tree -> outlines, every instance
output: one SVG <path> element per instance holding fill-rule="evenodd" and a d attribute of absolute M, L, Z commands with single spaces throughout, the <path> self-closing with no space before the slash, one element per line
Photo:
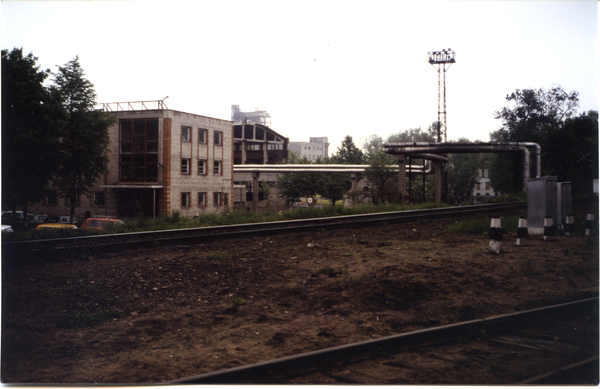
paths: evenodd
<path fill-rule="evenodd" d="M 347 135 L 342 142 L 341 148 L 339 146 L 337 152 L 332 158 L 332 160 L 339 164 L 360 164 L 364 163 L 364 157 L 363 153 L 360 149 L 356 147 L 351 136 Z"/>
<path fill-rule="evenodd" d="M 459 204 L 469 199 L 476 183 L 476 172 L 492 161 L 495 156 L 481 153 L 466 153 L 462 154 L 453 153 L 448 156 L 449 162 L 447 177 L 448 177 L 449 203 L 455 201 Z M 470 141 L 464 137 L 458 140 L 459 143 L 467 143 Z"/>
<path fill-rule="evenodd" d="M 17 206 L 21 204 L 27 221 L 27 204 L 40 201 L 46 194 L 47 183 L 53 176 L 58 155 L 58 135 L 53 118 L 59 108 L 56 98 L 42 85 L 50 73 L 49 70 L 41 70 L 36 64 L 37 58 L 30 54 L 24 57 L 22 49 L 14 49 L 10 52 L 2 49 L 1 65 L 2 69 L 2 164 L 4 172 L 2 176 L 2 208 L 11 207 L 14 216 Z"/>
<path fill-rule="evenodd" d="M 548 90 L 541 88 L 537 90 L 529 89 L 517 90 L 505 98 L 512 106 L 504 107 L 499 111 L 495 112 L 494 117 L 503 121 L 503 128 L 499 130 L 506 141 L 513 142 L 540 142 L 545 131 L 550 127 L 556 127 L 565 120 L 575 114 L 579 103 L 578 92 L 574 91 L 567 93 L 559 86 L 554 85 Z"/>
<path fill-rule="evenodd" d="M 92 83 L 84 78 L 84 74 L 77 57 L 63 66 L 59 66 L 59 72 L 55 76 L 53 89 L 58 95 L 62 104 L 62 110 L 59 125 L 61 141 L 61 150 L 56 182 L 64 195 L 68 200 L 71 208 L 70 215 L 72 220 L 79 196 L 88 192 L 91 187 L 106 169 L 108 161 L 107 149 L 109 142 L 107 131 L 116 121 L 116 117 L 108 113 L 94 109 L 96 96 Z"/>
<path fill-rule="evenodd" d="M 517 90 L 505 98 L 511 105 L 503 108 L 495 113 L 495 119 L 502 119 L 503 127 L 490 135 L 492 140 L 503 142 L 537 142 L 542 148 L 542 170 L 539 175 L 558 175 L 560 180 L 577 181 L 578 187 L 573 187 L 573 193 L 581 192 L 583 186 L 591 188 L 591 178 L 597 178 L 597 164 L 590 159 L 585 163 L 587 157 L 597 158 L 597 122 L 594 118 L 595 113 L 575 116 L 579 101 L 578 92 L 574 91 L 567 93 L 559 86 L 552 86 L 549 90 L 541 89 L 535 90 L 531 89 Z M 517 192 L 522 180 L 522 154 L 512 153 L 498 156 L 495 163 L 491 166 L 490 175 L 495 188 L 503 192 Z M 581 150 L 588 150 L 581 155 Z M 582 161 L 577 161 L 587 154 Z M 592 151 L 588 146 L 596 148 Z"/>
<path fill-rule="evenodd" d="M 383 150 L 379 150 L 371 159 L 369 167 L 365 168 L 364 173 L 366 180 L 370 183 L 373 203 L 377 204 L 381 203 L 385 203 L 387 198 L 389 200 L 391 194 L 398 193 L 398 190 L 396 186 L 392 185 L 394 177 L 397 177 L 397 171 L 390 165 L 388 157 L 391 155 L 385 154 Z"/>
<path fill-rule="evenodd" d="M 598 178 L 598 169 L 599 165 L 598 150 L 598 111 L 590 111 L 565 120 L 558 128 L 552 129 L 546 133 L 542 142 L 542 160 L 544 164 L 544 171 L 546 175 L 556 176 L 559 182 L 570 181 L 572 185 L 572 195 L 578 195 L 591 194 L 593 189 L 593 179 Z"/>

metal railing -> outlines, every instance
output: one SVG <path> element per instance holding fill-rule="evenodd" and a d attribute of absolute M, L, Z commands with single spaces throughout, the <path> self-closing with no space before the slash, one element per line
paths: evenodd
<path fill-rule="evenodd" d="M 129 111 L 146 110 L 164 110 L 168 108 L 164 102 L 164 100 L 155 100 L 153 101 L 145 101 L 123 102 L 106 103 L 102 103 L 102 110 L 109 112 Z"/>

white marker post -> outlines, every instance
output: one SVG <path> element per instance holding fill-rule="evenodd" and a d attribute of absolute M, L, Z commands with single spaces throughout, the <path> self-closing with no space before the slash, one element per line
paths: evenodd
<path fill-rule="evenodd" d="M 566 215 L 565 220 L 564 228 L 565 232 L 565 236 L 571 236 L 573 235 L 574 227 L 574 216 L 570 214 L 568 215 Z"/>
<path fill-rule="evenodd" d="M 523 217 L 520 217 L 518 221 L 518 227 L 516 245 L 519 246 L 527 246 L 528 244 L 528 232 L 527 219 Z"/>
<path fill-rule="evenodd" d="M 590 236 L 595 233 L 595 229 L 594 214 L 592 213 L 588 213 L 587 216 L 585 234 L 586 236 Z"/>
<path fill-rule="evenodd" d="M 544 220 L 544 233 L 543 240 L 546 241 L 554 241 L 555 239 L 555 227 L 553 221 L 553 217 L 551 216 L 546 216 Z"/>
<path fill-rule="evenodd" d="M 495 254 L 499 254 L 503 252 L 502 244 L 502 240 L 501 223 L 500 217 L 496 216 L 491 218 L 490 234 L 489 251 Z"/>

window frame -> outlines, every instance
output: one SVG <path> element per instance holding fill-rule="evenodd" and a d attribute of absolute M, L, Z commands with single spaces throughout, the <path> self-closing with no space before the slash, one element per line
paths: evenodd
<path fill-rule="evenodd" d="M 198 207 L 202 208 L 207 207 L 207 192 L 198 192 Z"/>
<path fill-rule="evenodd" d="M 181 142 L 188 143 L 190 143 L 192 140 L 192 127 L 183 125 L 181 127 Z M 184 130 L 186 130 L 185 132 L 187 135 L 187 137 L 184 137 Z"/>
<path fill-rule="evenodd" d="M 181 174 L 184 175 L 190 175 L 191 173 L 191 159 L 189 158 L 181 158 Z M 186 171 L 184 171 L 184 166 L 185 168 Z"/>
<path fill-rule="evenodd" d="M 191 206 L 191 192 L 180 192 L 180 200 L 181 208 L 190 208 Z M 185 198 L 185 202 L 184 200 Z"/>
<path fill-rule="evenodd" d="M 205 176 L 207 175 L 207 160 L 205 159 L 199 159 L 198 162 L 198 175 Z M 202 167 L 202 173 L 201 170 L 200 170 Z"/>
<path fill-rule="evenodd" d="M 208 130 L 204 128 L 198 128 L 198 144 L 207 144 L 208 138 Z M 201 136 L 200 134 L 202 134 L 202 138 Z"/>
<path fill-rule="evenodd" d="M 106 207 L 106 193 L 103 191 L 93 191 L 93 205 L 96 207 Z M 98 201 L 98 195 L 102 194 L 102 201 L 100 204 Z"/>
<path fill-rule="evenodd" d="M 214 161 L 213 162 L 213 175 L 215 176 L 219 176 L 223 175 L 222 162 L 223 161 L 216 160 Z"/>
<path fill-rule="evenodd" d="M 213 205 L 216 206 L 222 206 L 222 193 L 224 192 L 213 192 Z"/>
<path fill-rule="evenodd" d="M 214 145 L 221 146 L 222 146 L 223 142 L 223 132 L 219 131 L 214 131 Z"/>

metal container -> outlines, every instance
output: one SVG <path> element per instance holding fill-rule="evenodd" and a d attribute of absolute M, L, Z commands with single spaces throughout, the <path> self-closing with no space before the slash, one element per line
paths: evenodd
<path fill-rule="evenodd" d="M 544 219 L 548 216 L 552 217 L 555 225 L 559 223 L 557 219 L 558 208 L 557 197 L 557 176 L 547 176 L 546 177 L 532 178 L 528 179 L 527 185 L 528 233 L 535 235 L 542 235 L 544 232 Z"/>

